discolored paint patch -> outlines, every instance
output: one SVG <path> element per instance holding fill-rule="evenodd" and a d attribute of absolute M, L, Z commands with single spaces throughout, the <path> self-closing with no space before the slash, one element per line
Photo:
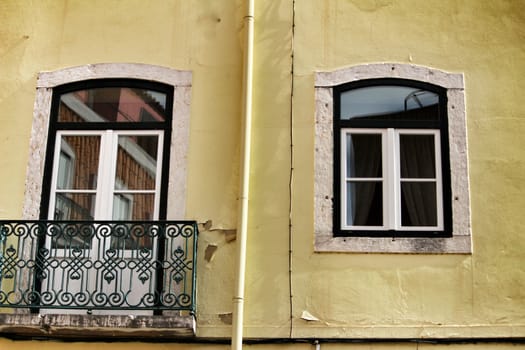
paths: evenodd
<path fill-rule="evenodd" d="M 220 314 L 218 315 L 221 321 L 226 324 L 231 325 L 232 323 L 232 313 L 223 313 L 225 314 Z"/>

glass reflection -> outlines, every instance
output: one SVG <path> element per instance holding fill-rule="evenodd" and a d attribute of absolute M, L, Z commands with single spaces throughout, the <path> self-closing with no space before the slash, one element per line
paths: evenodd
<path fill-rule="evenodd" d="M 157 156 L 158 144 L 158 135 L 134 136 L 119 136 L 118 144 L 117 165 L 117 169 L 116 176 L 118 180 L 115 183 L 116 189 L 149 190 L 154 190 L 156 183 Z"/>
<path fill-rule="evenodd" d="M 116 193 L 113 198 L 113 220 L 121 220 L 128 221 L 132 220 L 149 221 L 154 219 L 154 210 L 155 198 L 154 194 Z M 128 232 L 124 235 L 118 235 L 116 234 L 111 237 L 111 247 L 117 249 L 141 249 L 146 248 L 151 249 L 153 245 L 153 238 L 137 226 L 135 231 Z"/>
<path fill-rule="evenodd" d="M 415 120 L 439 120 L 438 105 L 439 97 L 436 93 L 411 87 L 401 86 L 373 86 L 354 89 L 341 93 L 341 120 L 355 120 L 360 119 L 385 121 L 394 120 L 404 120 L 408 121 Z"/>
<path fill-rule="evenodd" d="M 54 220 L 69 220 L 82 221 L 84 220 L 89 221 L 94 219 L 94 214 L 95 194 L 85 193 L 72 193 L 62 192 L 56 194 L 54 216 Z"/>
<path fill-rule="evenodd" d="M 127 193 L 123 191 L 118 193 L 115 193 L 113 201 L 113 220 L 144 220 L 146 221 L 154 219 L 154 211 L 155 197 L 154 193 L 139 194 L 135 193 Z"/>
<path fill-rule="evenodd" d="M 57 179 L 57 188 L 66 190 L 69 189 L 96 189 L 97 185 L 97 175 L 99 164 L 100 140 L 100 136 L 63 136 L 61 141 Z"/>
<path fill-rule="evenodd" d="M 166 120 L 166 93 L 143 89 L 124 87 L 105 87 L 103 88 L 98 88 L 79 90 L 61 95 L 59 108 L 58 119 L 59 122 L 116 122 L 120 123 L 139 122 L 162 122 Z"/>

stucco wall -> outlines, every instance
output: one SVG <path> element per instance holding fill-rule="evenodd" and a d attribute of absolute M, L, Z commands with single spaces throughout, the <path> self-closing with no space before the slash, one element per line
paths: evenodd
<path fill-rule="evenodd" d="M 255 29 L 255 87 L 245 320 L 247 337 L 336 337 L 348 338 L 383 337 L 525 337 L 525 247 L 520 219 L 525 203 L 522 189 L 525 178 L 524 109 L 521 95 L 525 87 L 525 5 L 524 1 L 388 0 L 304 0 L 256 1 Z M 168 0 L 155 2 L 129 1 L 66 1 L 50 0 L 30 2 L 8 0 L 0 1 L 0 121 L 2 128 L 0 167 L 0 218 L 17 218 L 21 216 L 37 72 L 99 62 L 135 62 L 193 71 L 186 218 L 202 222 L 199 240 L 197 336 L 202 337 L 229 337 L 235 246 L 234 233 L 236 218 L 241 86 L 243 7 L 239 1 Z M 465 74 L 473 241 L 473 255 L 433 255 L 313 253 L 314 72 L 373 62 L 409 63 Z M 31 349 L 41 343 L 16 343 L 19 349 Z M 316 317 L 318 321 L 302 320 L 303 310 Z M 11 348 L 10 341 L 0 339 L 0 347 Z M 399 349 L 413 349 L 413 345 L 399 345 Z M 335 350 L 349 345 L 331 346 Z M 78 344 L 79 349 L 93 346 Z"/>
<path fill-rule="evenodd" d="M 37 73 L 93 63 L 127 62 L 159 65 L 193 72 L 187 188 L 186 218 L 197 220 L 201 225 L 198 283 L 200 329 L 206 334 L 206 327 L 225 324 L 220 317 L 230 318 L 233 283 L 234 232 L 236 221 L 236 202 L 238 182 L 238 161 L 241 78 L 242 7 L 239 2 L 163 1 L 152 4 L 141 1 L 63 1 L 47 0 L 38 2 L 0 1 L 0 121 L 4 136 L 0 140 L 2 174 L 0 184 L 0 217 L 4 219 L 18 219 L 22 217 L 24 193 L 24 181 L 28 160 L 29 146 Z M 209 245 L 221 248 L 206 260 L 204 253 Z M 220 334 L 226 336 L 231 332 L 227 329 Z"/>
<path fill-rule="evenodd" d="M 514 350 L 523 348 L 516 344 L 494 343 L 466 344 L 451 344 L 411 343 L 396 343 L 388 344 L 375 342 L 362 344 L 342 343 L 338 344 L 322 342 L 317 344 L 307 342 L 298 344 L 266 344 L 244 345 L 244 348 L 248 350 L 272 350 L 276 349 L 285 350 L 393 350 L 471 350 L 475 349 L 494 350 Z M 63 343 L 52 341 L 48 342 L 44 341 L 13 341 L 4 339 L 0 339 L 0 349 L 35 350 L 66 350 L 74 348 L 80 350 L 96 350 L 106 346 L 114 350 L 140 350 L 144 349 L 159 350 L 225 350 L 230 349 L 230 345 L 206 344 L 197 344 L 185 343 L 181 344 L 167 343 L 163 344 L 127 343 Z"/>
<path fill-rule="evenodd" d="M 525 125 L 525 110 L 520 98 L 524 84 L 517 73 L 525 71 L 524 3 L 520 1 L 341 1 L 317 1 L 307 6 L 300 1 L 296 7 L 294 127 L 295 170 L 293 203 L 294 295 L 295 335 L 342 336 L 445 336 L 449 334 L 505 335 L 524 334 L 525 304 L 523 263 L 525 259 L 520 213 L 525 206 L 521 186 L 524 181 L 524 144 L 521 135 Z M 312 154 L 302 150 L 312 150 L 313 106 L 312 71 L 321 71 L 372 62 L 391 62 L 410 63 L 465 74 L 471 194 L 473 255 L 385 255 L 312 254 Z M 298 318 L 304 309 L 319 318 L 319 322 L 305 322 Z M 369 328 L 370 323 L 380 327 Z"/>

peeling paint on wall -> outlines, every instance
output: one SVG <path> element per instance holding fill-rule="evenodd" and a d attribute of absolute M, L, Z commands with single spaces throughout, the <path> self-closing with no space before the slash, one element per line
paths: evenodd
<path fill-rule="evenodd" d="M 226 324 L 231 325 L 232 323 L 232 313 L 226 313 L 222 314 L 219 314 L 219 317 L 222 322 Z"/>
<path fill-rule="evenodd" d="M 198 224 L 199 230 L 199 232 L 203 233 L 204 232 L 210 232 L 219 233 L 222 238 L 226 243 L 230 243 L 236 240 L 236 229 L 230 229 L 219 227 L 213 227 L 213 223 L 212 220 L 207 220 L 206 222 Z"/>
<path fill-rule="evenodd" d="M 206 247 L 205 251 L 205 255 L 204 259 L 208 262 L 211 262 L 212 258 L 213 260 L 214 255 L 218 248 L 217 245 L 214 245 L 210 244 Z"/>

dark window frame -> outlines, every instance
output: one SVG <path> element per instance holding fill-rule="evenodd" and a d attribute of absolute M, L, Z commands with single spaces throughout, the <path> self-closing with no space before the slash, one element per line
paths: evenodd
<path fill-rule="evenodd" d="M 40 219 L 45 220 L 48 216 L 52 174 L 54 158 L 54 150 L 57 132 L 61 130 L 160 130 L 164 131 L 163 143 L 162 168 L 159 203 L 159 220 L 166 220 L 167 208 L 169 166 L 173 111 L 174 86 L 166 84 L 138 79 L 118 78 L 106 79 L 93 79 L 70 83 L 58 86 L 53 89 L 47 140 L 45 162 L 42 183 L 42 192 L 40 206 Z M 144 89 L 159 92 L 166 95 L 166 121 L 145 122 L 141 121 L 135 122 L 91 122 L 87 123 L 69 122 L 58 122 L 58 114 L 60 103 L 60 97 L 64 94 L 76 91 L 97 88 L 107 88 L 109 87 L 133 88 Z"/>
<path fill-rule="evenodd" d="M 174 92 L 174 86 L 162 83 L 138 79 L 120 78 L 103 78 L 101 79 L 93 79 L 59 85 L 53 88 L 46 149 L 46 153 L 42 183 L 42 190 L 40 206 L 40 220 L 46 220 L 48 215 L 51 186 L 57 131 L 64 130 L 160 130 L 164 131 L 161 182 L 160 188 L 159 209 L 158 221 L 166 221 L 169 176 L 171 139 L 173 114 Z M 60 97 L 64 94 L 76 91 L 103 87 L 116 87 L 137 88 L 160 92 L 166 94 L 166 119 L 162 122 L 91 122 L 87 123 L 69 122 L 58 122 L 58 116 L 60 101 Z M 163 261 L 164 240 L 159 240 L 158 245 L 159 259 Z M 160 289 L 163 283 L 162 270 L 158 269 L 156 273 L 157 284 Z M 35 288 L 40 291 L 41 285 L 39 280 L 35 278 Z M 46 244 L 41 238 L 38 243 L 39 251 Z M 38 313 L 39 308 L 31 308 L 31 313 Z M 156 310 L 153 315 L 159 315 L 162 313 Z"/>
<path fill-rule="evenodd" d="M 333 172 L 334 176 L 333 187 L 334 198 L 333 209 L 333 231 L 334 237 L 446 237 L 452 237 L 452 210 L 451 177 L 449 150 L 447 100 L 447 89 L 436 85 L 415 80 L 392 78 L 378 78 L 376 79 L 367 79 L 346 83 L 333 87 Z M 346 128 L 371 128 L 384 129 L 388 128 L 399 129 L 427 129 L 440 131 L 442 182 L 443 221 L 443 230 L 419 231 L 397 230 L 345 230 L 341 228 L 342 224 L 341 209 L 341 148 L 341 130 Z M 366 120 L 341 120 L 341 94 L 350 90 L 374 86 L 400 86 L 416 88 L 436 93 L 439 97 L 439 121 L 398 121 L 392 120 L 388 121 Z"/>

